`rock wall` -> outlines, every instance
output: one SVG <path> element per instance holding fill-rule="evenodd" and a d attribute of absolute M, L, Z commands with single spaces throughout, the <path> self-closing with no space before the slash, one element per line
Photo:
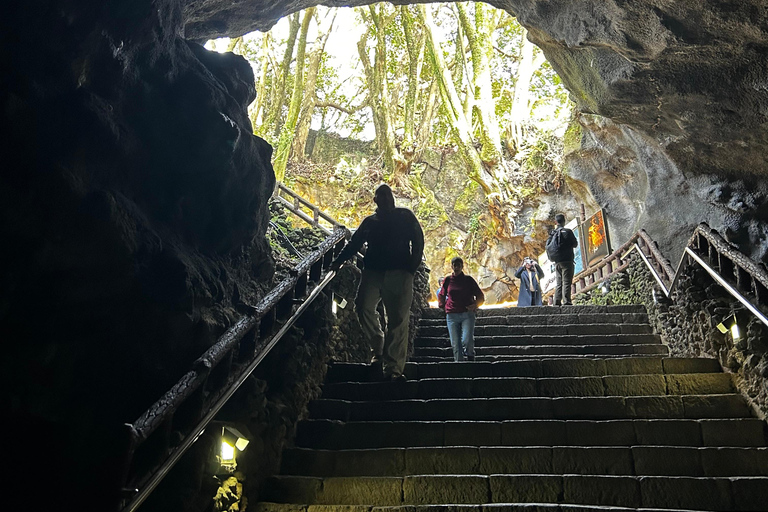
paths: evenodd
<path fill-rule="evenodd" d="M 0 101 L 3 118 L 0 128 L 0 331 L 4 354 L 0 367 L 3 416 L 30 439 L 43 440 L 30 446 L 14 442 L 10 454 L 21 474 L 38 471 L 43 460 L 50 478 L 41 502 L 80 503 L 84 494 L 92 504 L 115 502 L 117 454 L 123 423 L 132 422 L 179 378 L 187 368 L 240 314 L 242 303 L 255 303 L 271 278 L 273 266 L 264 234 L 268 219 L 266 202 L 274 187 L 270 146 L 253 136 L 245 106 L 255 98 L 252 69 L 240 56 L 214 54 L 178 36 L 183 22 L 178 2 L 52 2 L 34 1 L 4 5 L 0 10 Z"/>
<path fill-rule="evenodd" d="M 669 347 L 672 357 L 707 357 L 717 359 L 725 370 L 734 373 L 738 388 L 750 398 L 757 413 L 764 418 L 768 418 L 768 328 L 748 312 L 698 265 L 687 266 L 683 269 L 672 301 L 654 300 L 653 293 L 656 283 L 643 261 L 635 255 L 626 271 L 610 279 L 610 291 L 606 294 L 596 291 L 575 296 L 575 304 L 645 304 L 655 331 L 661 335 L 663 342 Z M 715 327 L 734 312 L 738 313 L 742 336 L 735 341 L 730 332 L 723 334 Z"/>
<path fill-rule="evenodd" d="M 706 171 L 685 176 L 657 141 L 625 124 L 618 124 L 603 116 L 579 113 L 573 122 L 580 141 L 569 148 L 564 160 L 570 176 L 569 188 L 594 209 L 603 207 L 613 247 L 617 247 L 641 228 L 648 232 L 675 265 L 681 258 L 685 242 L 703 218 L 722 233 L 728 240 L 754 259 L 768 261 L 768 230 L 766 205 L 768 201 L 768 179 L 753 181 L 743 179 L 731 180 Z M 579 182 L 582 186 L 574 186 L 573 180 Z"/>

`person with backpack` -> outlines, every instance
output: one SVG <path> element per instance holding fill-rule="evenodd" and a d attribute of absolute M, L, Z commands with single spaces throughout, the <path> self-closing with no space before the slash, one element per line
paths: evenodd
<path fill-rule="evenodd" d="M 464 261 L 459 257 L 454 257 L 451 261 L 453 273 L 445 278 L 438 294 L 438 307 L 445 310 L 448 330 L 454 357 L 454 361 L 463 361 L 466 355 L 466 360 L 473 361 L 475 357 L 474 338 L 474 329 L 477 309 L 484 303 L 484 294 L 475 280 L 463 272 Z"/>
<path fill-rule="evenodd" d="M 540 279 L 544 278 L 544 273 L 540 266 L 531 257 L 525 257 L 523 264 L 517 271 L 514 276 L 521 281 L 518 300 L 517 307 L 538 306 L 542 306 L 542 292 L 540 284 Z"/>
<path fill-rule="evenodd" d="M 571 296 L 571 291 L 575 265 L 574 262 L 574 250 L 578 245 L 578 241 L 572 230 L 565 228 L 565 217 L 562 213 L 555 216 L 556 224 L 555 228 L 550 234 L 546 244 L 546 251 L 549 259 L 555 263 L 556 281 L 556 288 L 554 298 L 554 305 L 572 305 Z"/>

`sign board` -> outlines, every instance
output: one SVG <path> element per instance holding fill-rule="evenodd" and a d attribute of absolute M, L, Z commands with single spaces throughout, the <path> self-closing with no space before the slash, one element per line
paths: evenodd
<path fill-rule="evenodd" d="M 604 217 L 602 210 L 599 210 L 585 221 L 581 227 L 582 237 L 584 244 L 585 261 L 588 267 L 592 265 L 610 254 L 610 245 Z"/>

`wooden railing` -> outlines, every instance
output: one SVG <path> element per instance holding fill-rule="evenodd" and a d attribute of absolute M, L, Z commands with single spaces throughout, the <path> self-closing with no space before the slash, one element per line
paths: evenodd
<path fill-rule="evenodd" d="M 629 263 L 628 254 L 634 250 L 638 250 L 641 256 L 647 264 L 654 269 L 654 273 L 660 286 L 665 290 L 669 290 L 675 274 L 669 262 L 662 254 L 657 245 L 644 230 L 638 230 L 627 242 L 594 265 L 582 271 L 574 277 L 572 285 L 572 295 L 588 292 L 598 287 L 604 282 L 627 268 Z M 544 294 L 544 299 L 554 295 L 554 290 L 550 290 Z"/>
<path fill-rule="evenodd" d="M 586 293 L 598 287 L 604 282 L 627 268 L 630 254 L 635 250 L 649 269 L 664 295 L 670 297 L 676 287 L 684 264 L 695 262 L 701 266 L 722 286 L 754 315 L 768 326 L 768 273 L 764 268 L 730 245 L 715 231 L 703 222 L 696 228 L 685 249 L 676 271 L 672 267 L 668 259 L 664 257 L 657 245 L 644 230 L 640 230 L 623 245 L 598 263 L 579 273 L 574 279 L 572 286 L 572 294 Z M 543 297 L 549 297 L 554 293 L 551 289 Z"/>
<path fill-rule="evenodd" d="M 319 207 L 306 200 L 290 189 L 281 183 L 278 183 L 273 196 L 280 203 L 306 222 L 330 234 L 339 223 L 329 215 L 319 209 Z M 326 225 L 320 223 L 323 221 Z"/>
<path fill-rule="evenodd" d="M 329 268 L 334 258 L 340 252 L 350 232 L 336 222 L 328 237 L 290 272 L 290 276 L 275 287 L 255 306 L 251 314 L 246 315 L 222 335 L 216 343 L 192 364 L 192 368 L 167 392 L 133 423 L 126 425 L 127 443 L 121 479 L 126 498 L 120 508 L 125 512 L 136 510 L 183 454 L 192 445 L 215 415 L 335 275 Z M 324 269 L 329 271 L 323 276 Z M 298 309 L 293 308 L 300 302 Z"/>

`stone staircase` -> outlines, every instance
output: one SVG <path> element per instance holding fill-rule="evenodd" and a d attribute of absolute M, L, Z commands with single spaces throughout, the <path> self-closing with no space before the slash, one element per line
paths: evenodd
<path fill-rule="evenodd" d="M 299 425 L 295 447 L 284 449 L 281 474 L 269 482 L 256 509 L 262 512 L 363 512 L 384 507 L 393 512 L 509 512 L 627 510 L 768 511 L 768 452 L 765 422 L 753 417 L 747 403 L 713 359 L 672 359 L 651 329 L 643 306 L 569 306 L 480 310 L 476 330 L 476 362 L 453 363 L 443 313 L 433 309 L 424 313 L 413 359 L 406 366 L 407 383 L 370 382 L 366 365 L 336 364 L 330 368 L 321 398 L 310 403 L 310 417 Z"/>

